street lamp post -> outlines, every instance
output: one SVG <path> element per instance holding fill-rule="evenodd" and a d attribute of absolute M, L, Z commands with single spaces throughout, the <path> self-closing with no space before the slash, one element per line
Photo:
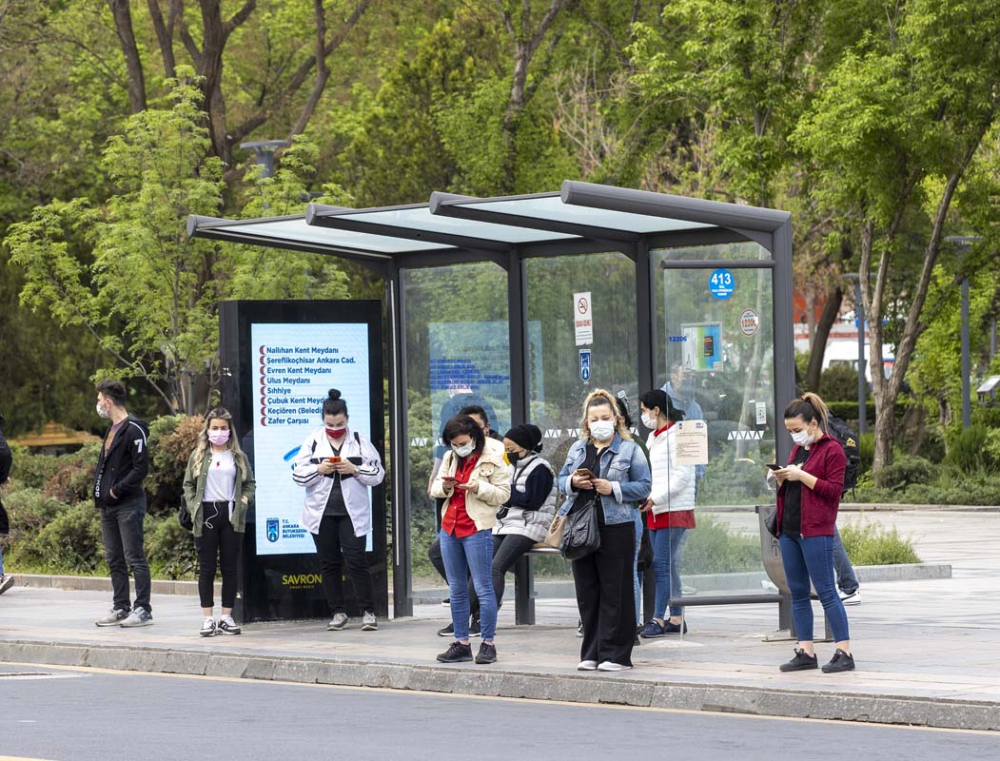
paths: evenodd
<path fill-rule="evenodd" d="M 970 303 L 969 284 L 967 275 L 962 270 L 961 275 L 961 365 L 962 423 L 963 429 L 971 428 L 971 358 L 969 317 L 970 313 Z M 949 236 L 944 240 L 955 245 L 959 255 L 959 269 L 963 269 L 964 259 L 973 244 L 982 239 L 975 236 Z"/>
<path fill-rule="evenodd" d="M 846 277 L 854 282 L 854 291 L 855 307 L 858 335 L 858 401 L 859 407 L 858 434 L 865 434 L 867 427 L 867 384 L 865 378 L 866 363 L 865 352 L 866 337 L 865 314 L 862 298 L 859 274 L 849 273 Z"/>
<path fill-rule="evenodd" d="M 246 149 L 251 149 L 255 152 L 257 164 L 264 167 L 263 177 L 273 177 L 274 173 L 274 154 L 278 149 L 288 147 L 291 145 L 290 141 L 284 140 L 268 140 L 266 141 L 253 141 L 241 143 L 239 148 Z"/>

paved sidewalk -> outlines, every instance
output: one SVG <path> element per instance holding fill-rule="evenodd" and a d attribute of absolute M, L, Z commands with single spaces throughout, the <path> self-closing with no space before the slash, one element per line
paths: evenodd
<path fill-rule="evenodd" d="M 777 625 L 775 605 L 691 609 L 688 637 L 646 641 L 634 651 L 635 670 L 610 677 L 600 673 L 581 674 L 574 670 L 579 657 L 575 605 L 570 599 L 537 602 L 538 626 L 515 627 L 511 605 L 502 610 L 497 640 L 500 662 L 491 666 L 442 666 L 433 659 L 448 643 L 434 632 L 449 621 L 447 608 L 420 605 L 414 618 L 384 622 L 377 633 L 362 633 L 357 625 L 343 632 L 328 633 L 320 622 L 247 626 L 242 636 L 197 637 L 200 614 L 196 599 L 180 596 L 153 597 L 155 626 L 139 630 L 97 629 L 91 621 L 108 607 L 107 593 L 14 587 L 0 599 L 0 660 L 321 682 L 587 702 L 601 702 L 980 729 L 1000 730 L 1000 612 L 994 603 L 1000 580 L 1000 512 L 880 515 L 914 537 L 925 562 L 951 562 L 954 578 L 865 584 L 862 605 L 848 608 L 858 671 L 846 674 L 781 674 L 776 667 L 791 656 L 792 643 L 763 641 Z M 816 645 L 822 661 L 832 656 L 832 644 Z M 822 627 L 818 604 L 817 631 Z"/>

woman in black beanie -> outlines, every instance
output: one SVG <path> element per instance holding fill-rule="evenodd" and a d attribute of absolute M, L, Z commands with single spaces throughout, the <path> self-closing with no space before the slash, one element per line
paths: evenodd
<path fill-rule="evenodd" d="M 494 549 L 492 567 L 493 585 L 499 609 L 504 593 L 506 572 L 511 569 L 519 558 L 544 539 L 555 513 L 557 489 L 553 467 L 539 453 L 542 449 L 540 428 L 531 424 L 523 424 L 511 428 L 502 439 L 511 467 L 511 497 L 497 516 L 497 522 L 493 530 Z M 477 635 L 479 631 L 479 602 L 470 581 L 469 589 L 472 617 L 470 632 Z"/>

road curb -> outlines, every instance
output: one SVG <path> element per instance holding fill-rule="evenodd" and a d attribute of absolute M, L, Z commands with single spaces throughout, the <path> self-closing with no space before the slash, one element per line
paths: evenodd
<path fill-rule="evenodd" d="M 1000 730 L 1000 704 L 994 702 L 957 700 L 903 696 L 804 691 L 759 687 L 653 681 L 606 677 L 598 673 L 585 675 L 543 674 L 460 666 L 430 666 L 385 662 L 275 657 L 153 648 L 77 645 L 19 640 L 0 642 L 0 662 L 41 664 L 128 671 L 222 677 L 527 699 L 660 708 L 797 718 L 806 718 L 972 730 Z"/>

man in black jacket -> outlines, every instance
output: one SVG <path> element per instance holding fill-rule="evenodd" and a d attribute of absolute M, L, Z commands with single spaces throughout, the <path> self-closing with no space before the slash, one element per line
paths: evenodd
<path fill-rule="evenodd" d="M 148 471 L 147 425 L 128 413 L 125 407 L 125 388 L 120 382 L 108 380 L 97 383 L 97 412 L 101 417 L 110 419 L 111 425 L 105 435 L 97 465 L 94 488 L 95 503 L 100 511 L 103 542 L 113 588 L 113 607 L 109 614 L 95 621 L 96 626 L 119 626 L 129 628 L 153 624 L 150 603 L 150 574 L 143 547 L 143 521 L 146 511 L 146 498 L 142 483 Z M 135 580 L 136 594 L 135 605 L 130 605 L 128 570 L 130 566 Z"/>
<path fill-rule="evenodd" d="M 12 454 L 2 432 L 4 417 L 0 413 L 0 487 L 8 480 L 12 464 Z M 2 551 L 0 551 L 0 594 L 6 591 L 13 583 L 13 577 L 4 574 Z M 9 530 L 8 514 L 0 500 L 0 535 L 6 535 Z"/>

